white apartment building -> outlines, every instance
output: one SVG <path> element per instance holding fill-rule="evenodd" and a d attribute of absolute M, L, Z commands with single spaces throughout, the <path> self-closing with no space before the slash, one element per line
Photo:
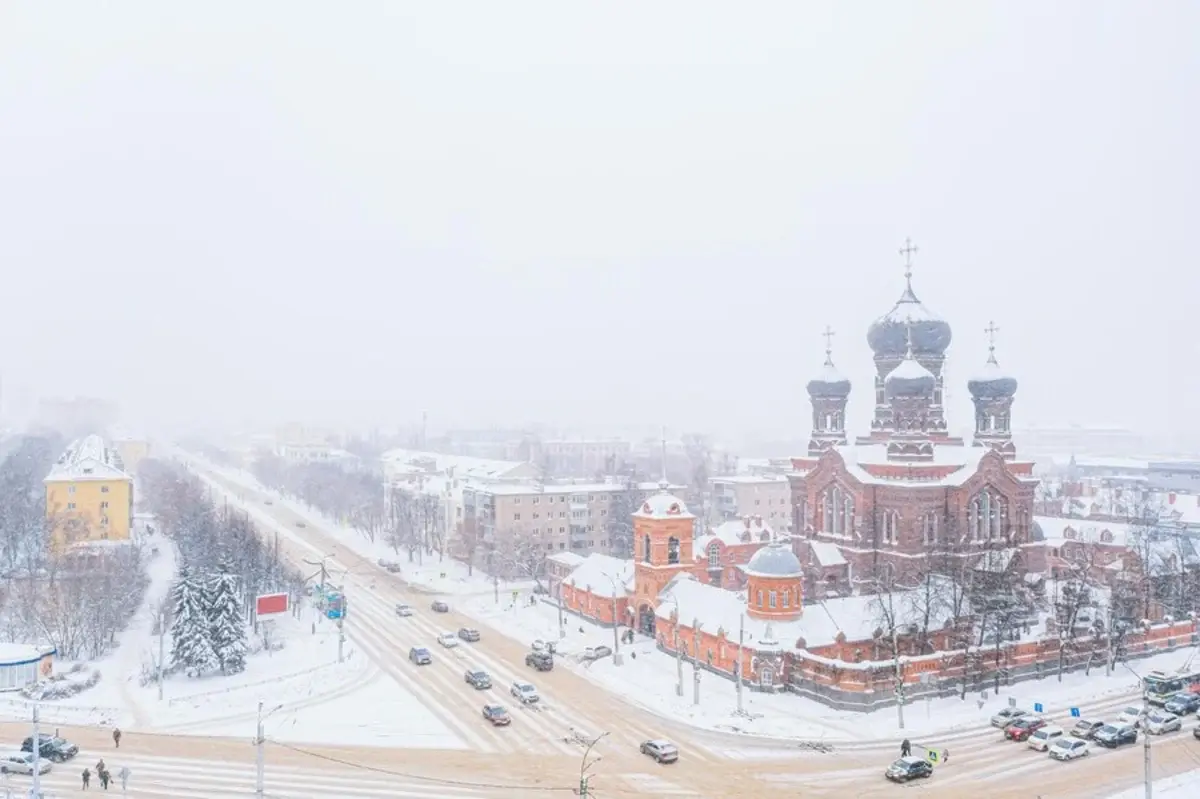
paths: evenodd
<path fill-rule="evenodd" d="M 791 532 L 793 519 L 790 484 L 786 476 L 779 474 L 746 474 L 714 477 L 710 478 L 713 522 L 718 523 L 726 520 L 747 517 L 761 517 L 765 523 L 777 531 Z"/>

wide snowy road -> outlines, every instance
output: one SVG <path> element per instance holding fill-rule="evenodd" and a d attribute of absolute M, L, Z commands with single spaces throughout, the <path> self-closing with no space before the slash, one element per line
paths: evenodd
<path fill-rule="evenodd" d="M 654 796 L 749 797 L 802 792 L 811 796 L 903 796 L 915 791 L 929 797 L 957 797 L 984 789 L 988 797 L 1101 797 L 1141 781 L 1142 747 L 1099 752 L 1085 761 L 1061 764 L 1022 745 L 1003 742 L 998 731 L 987 729 L 959 733 L 938 745 L 952 748 L 952 763 L 939 768 L 932 779 L 910 786 L 889 786 L 881 771 L 896 754 L 896 742 L 874 742 L 868 729 L 857 744 L 836 745 L 834 754 L 805 753 L 794 744 L 706 731 L 656 716 L 609 693 L 566 667 L 539 674 L 524 667 L 525 648 L 502 634 L 456 613 L 436 614 L 429 610 L 430 595 L 410 588 L 327 533 L 318 518 L 302 517 L 281 503 L 267 504 L 268 494 L 207 469 L 202 474 L 269 532 L 279 530 L 281 550 L 296 561 L 330 555 L 329 568 L 346 572 L 348 635 L 381 669 L 424 701 L 479 757 L 479 766 L 500 759 L 509 784 L 524 785 L 528 791 L 561 787 L 565 792 L 578 783 L 581 749 L 563 740 L 569 728 L 606 736 L 597 749 L 603 759 L 594 771 L 593 787 L 600 796 Z M 1153 753 L 1156 778 L 1194 768 L 1200 745 L 1189 733 L 1156 739 Z M 676 766 L 659 767 L 637 753 L 638 742 L 661 735 L 679 743 L 683 756 Z M 520 710 L 507 696 L 508 683 L 518 677 L 535 682 L 546 704 L 539 710 Z M 481 629 L 483 641 L 446 650 L 436 646 L 436 634 L 469 625 Z M 513 725 L 494 730 L 479 716 L 482 704 L 494 696 L 514 713 Z M 497 688 L 477 693 L 462 677 L 472 665 L 490 671 Z M 414 667 L 406 659 L 412 645 L 430 646 L 435 658 L 434 666 Z M 437 776 L 437 758 L 413 751 L 414 769 Z M 1112 715 L 1126 700 L 1115 699 L 1085 707 L 1085 714 Z M 400 620 L 392 610 L 397 601 L 412 604 L 418 615 Z"/>

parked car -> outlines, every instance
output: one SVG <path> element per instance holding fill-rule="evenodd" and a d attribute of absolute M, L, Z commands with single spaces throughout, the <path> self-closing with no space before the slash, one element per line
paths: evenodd
<path fill-rule="evenodd" d="M 534 668 L 539 671 L 551 671 L 553 668 L 553 658 L 549 653 L 543 652 L 532 652 L 526 655 L 525 662 L 526 665 Z"/>
<path fill-rule="evenodd" d="M 1068 736 L 1057 739 L 1050 747 L 1049 752 L 1051 757 L 1057 760 L 1064 761 L 1080 758 L 1086 756 L 1090 753 L 1090 745 L 1085 739 Z"/>
<path fill-rule="evenodd" d="M 41 732 L 39 736 L 39 743 L 40 757 L 51 761 L 60 763 L 70 759 L 78 754 L 78 747 L 64 739 Z M 22 752 L 33 752 L 33 737 L 26 737 L 23 742 L 21 748 Z"/>
<path fill-rule="evenodd" d="M 402 569 L 399 563 L 393 562 L 387 564 L 385 568 L 390 573 L 400 573 Z"/>
<path fill-rule="evenodd" d="M 1033 732 L 1028 739 L 1028 746 L 1038 751 L 1047 751 L 1050 746 L 1058 739 L 1065 735 L 1065 731 L 1060 727 L 1051 725 L 1047 725 Z"/>
<path fill-rule="evenodd" d="M 465 672 L 465 681 L 478 690 L 484 690 L 492 687 L 492 682 L 488 673 L 482 670 L 474 669 L 476 670 L 469 670 Z"/>
<path fill-rule="evenodd" d="M 652 757 L 657 763 L 664 764 L 677 762 L 679 755 L 678 748 L 672 743 L 666 740 L 660 739 L 644 741 L 640 746 L 640 752 L 644 755 Z"/>
<path fill-rule="evenodd" d="M 430 651 L 424 647 L 414 647 L 410 649 L 409 656 L 410 661 L 417 665 L 428 665 L 432 663 L 432 656 Z"/>
<path fill-rule="evenodd" d="M 294 523 L 296 527 L 301 529 L 306 528 L 307 524 L 303 521 L 298 520 Z"/>
<path fill-rule="evenodd" d="M 450 610 L 449 606 L 445 601 L 436 600 L 431 603 L 431 609 L 435 612 L 442 613 L 446 613 Z"/>
<path fill-rule="evenodd" d="M 510 689 L 510 693 L 522 703 L 527 705 L 536 703 L 540 701 L 540 697 L 535 687 L 530 683 L 522 681 L 514 681 Z"/>
<path fill-rule="evenodd" d="M 613 651 L 610 647 L 602 645 L 600 646 L 586 648 L 584 657 L 589 660 L 593 660 L 612 655 Z"/>
<path fill-rule="evenodd" d="M 412 607 L 403 603 L 398 603 L 395 607 L 395 612 L 398 617 L 409 617 L 415 614 Z"/>
<path fill-rule="evenodd" d="M 1168 699 L 1164 704 L 1164 709 L 1169 712 L 1178 716 L 1184 716 L 1196 712 L 1200 709 L 1200 694 L 1189 692 L 1180 692 Z"/>
<path fill-rule="evenodd" d="M 1070 730 L 1069 734 L 1077 739 L 1086 740 L 1091 740 L 1097 730 L 1104 726 L 1104 722 L 1080 719 Z"/>
<path fill-rule="evenodd" d="M 23 751 L 21 752 L 11 752 L 0 754 L 0 774 L 16 774 L 33 775 L 34 757 L 32 751 Z M 38 761 L 38 774 L 47 774 L 51 768 L 51 761 L 43 758 Z"/>
<path fill-rule="evenodd" d="M 473 628 L 459 628 L 457 635 L 461 640 L 469 642 L 479 642 L 481 637 L 479 631 Z"/>
<path fill-rule="evenodd" d="M 1133 724 L 1125 723 L 1116 723 L 1114 724 L 1106 724 L 1095 733 L 1094 739 L 1098 744 L 1110 748 L 1115 748 L 1122 745 L 1136 743 L 1138 739 L 1138 730 Z"/>
<path fill-rule="evenodd" d="M 457 636 L 453 633 L 446 632 L 439 635 L 437 638 L 439 644 L 446 648 L 453 648 L 458 646 L 459 642 Z"/>
<path fill-rule="evenodd" d="M 1040 717 L 1027 715 L 1019 718 L 1007 727 L 1005 729 L 1005 735 L 1007 739 L 1018 742 L 1025 742 L 1033 733 L 1047 725 L 1047 721 Z"/>
<path fill-rule="evenodd" d="M 1122 710 L 1118 715 L 1117 722 L 1123 724 L 1129 724 L 1138 727 L 1145 712 L 1144 708 L 1140 706 L 1129 706 Z"/>
<path fill-rule="evenodd" d="M 1028 715 L 1028 711 L 1013 707 L 1003 709 L 991 717 L 990 723 L 994 727 L 1003 729 L 1021 717 Z"/>
<path fill-rule="evenodd" d="M 531 647 L 536 652 L 540 652 L 544 651 L 552 654 L 556 653 L 556 644 L 553 642 L 548 642 L 538 639 L 533 641 Z"/>
<path fill-rule="evenodd" d="M 900 782 L 906 782 L 914 779 L 931 777 L 933 770 L 931 764 L 922 758 L 914 756 L 905 756 L 893 762 L 885 772 L 885 777 L 891 781 Z"/>
<path fill-rule="evenodd" d="M 483 709 L 483 717 L 489 721 L 495 726 L 508 726 L 511 722 L 511 718 L 505 708 L 499 705 L 485 705 Z"/>
<path fill-rule="evenodd" d="M 1182 729 L 1182 720 L 1177 716 L 1171 713 L 1156 711 L 1149 714 L 1145 720 L 1143 726 L 1146 733 L 1158 735 L 1174 731 L 1178 731 Z"/>

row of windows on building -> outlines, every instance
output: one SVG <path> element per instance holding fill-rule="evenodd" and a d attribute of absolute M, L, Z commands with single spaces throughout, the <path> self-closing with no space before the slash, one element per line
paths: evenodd
<path fill-rule="evenodd" d="M 785 609 L 790 608 L 793 604 L 799 606 L 800 602 L 799 587 L 779 592 L 775 590 L 768 590 L 766 593 L 767 603 L 767 609 L 776 609 L 780 607 Z M 764 592 L 761 588 L 756 591 L 756 606 L 761 609 L 764 607 Z"/>
<path fill-rule="evenodd" d="M 588 517 L 587 511 L 578 510 L 571 512 L 571 518 L 582 520 Z M 513 513 L 513 521 L 521 521 L 521 513 Z M 563 519 L 567 518 L 567 511 L 560 511 L 557 517 Z M 540 513 L 536 511 L 532 513 L 531 518 L 535 520 L 540 519 Z M 600 509 L 600 516 L 607 516 L 607 509 Z M 553 518 L 553 512 L 548 512 L 545 518 Z"/>
<path fill-rule="evenodd" d="M 1008 502 L 1003 496 L 984 489 L 973 497 L 968 504 L 967 531 L 972 540 L 978 542 L 997 540 L 1005 537 L 1009 530 Z M 855 529 L 855 504 L 852 496 L 838 486 L 834 486 L 821 493 L 818 509 L 817 529 L 829 534 L 846 535 Z M 941 513 L 929 511 L 920 515 L 916 521 L 915 528 L 924 544 L 939 544 Z M 880 516 L 880 537 L 883 543 L 899 543 L 902 517 L 897 510 L 884 510 Z M 1025 509 L 1019 509 L 1017 527 L 1023 533 L 1028 523 Z"/>
<path fill-rule="evenodd" d="M 68 486 L 68 494 L 76 494 L 76 487 L 73 483 Z M 100 489 L 101 493 L 109 493 L 110 489 L 108 485 L 101 485 Z"/>
<path fill-rule="evenodd" d="M 610 501 L 614 495 L 605 494 L 569 495 L 564 494 L 558 496 L 558 501 L 565 504 L 569 500 L 576 504 L 595 501 Z M 533 496 L 530 500 L 530 504 L 537 505 L 543 498 L 548 505 L 555 503 L 555 496 Z M 522 504 L 522 496 L 512 496 L 512 504 Z"/>

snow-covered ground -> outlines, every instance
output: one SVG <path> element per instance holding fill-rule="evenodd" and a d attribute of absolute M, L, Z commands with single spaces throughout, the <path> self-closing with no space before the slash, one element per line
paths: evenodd
<path fill-rule="evenodd" d="M 1200 796 L 1200 768 L 1163 779 L 1154 780 L 1152 787 L 1152 794 L 1155 799 L 1182 799 Z M 1107 799 L 1143 799 L 1146 795 L 1144 787 L 1138 786 L 1108 796 Z"/>
<path fill-rule="evenodd" d="M 526 590 L 532 587 L 532 581 L 512 581 L 500 580 L 497 584 L 486 574 L 448 556 L 440 560 L 437 554 L 415 553 L 411 563 L 407 551 L 403 549 L 398 552 L 379 538 L 372 542 L 360 531 L 341 524 L 315 508 L 263 485 L 251 474 L 245 470 L 222 467 L 194 456 L 187 455 L 208 470 L 252 490 L 269 494 L 275 502 L 299 515 L 309 518 L 339 543 L 347 547 L 356 554 L 376 562 L 382 561 L 395 562 L 401 569 L 397 576 L 410 585 L 433 594 L 461 595 L 492 594 L 498 589 L 501 594 L 510 594 L 514 590 Z M 240 503 L 244 497 L 236 497 Z"/>
<path fill-rule="evenodd" d="M 903 735 L 895 707 L 866 714 L 832 709 L 817 702 L 791 694 L 767 695 L 743 689 L 743 715 L 738 715 L 735 683 L 700 669 L 701 705 L 695 705 L 693 668 L 686 657 L 683 662 L 683 697 L 677 696 L 678 660 L 656 649 L 653 641 L 641 635 L 633 646 L 622 645 L 623 663 L 618 667 L 611 658 L 578 662 L 573 657 L 593 645 L 613 646 L 613 632 L 570 614 L 564 614 L 566 637 L 559 641 L 558 607 L 542 602 L 530 607 L 528 593 L 523 593 L 515 604 L 509 597 L 498 606 L 489 598 L 474 598 L 460 605 L 461 611 L 526 644 L 537 638 L 556 641 L 564 663 L 600 685 L 656 713 L 709 729 L 808 740 L 862 740 L 868 728 L 872 739 L 906 737 L 932 744 L 987 725 L 988 718 L 1014 698 L 1019 706 L 1032 710 L 1040 702 L 1046 715 L 1067 719 L 1071 707 L 1118 699 L 1138 689 L 1137 677 L 1123 667 L 1106 678 L 1103 669 L 1065 674 L 1060 684 L 1055 676 L 1002 688 L 999 696 L 969 693 L 966 700 L 951 698 L 916 702 L 905 706 Z M 1174 670 L 1196 656 L 1192 649 L 1143 660 L 1133 665 L 1142 674 L 1152 669 Z"/>

